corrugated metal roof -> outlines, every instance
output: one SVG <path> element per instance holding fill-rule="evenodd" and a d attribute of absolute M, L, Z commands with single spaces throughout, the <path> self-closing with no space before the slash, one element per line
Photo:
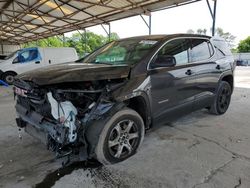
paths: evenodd
<path fill-rule="evenodd" d="M 106 23 L 124 18 L 141 14 L 148 14 L 149 12 L 156 11 L 160 9 L 168 8 L 198 1 L 201 0 L 8 0 L 2 1 L 0 0 L 0 42 L 6 41 L 12 43 L 23 43 L 60 34 L 67 32 L 92 26 Z"/>

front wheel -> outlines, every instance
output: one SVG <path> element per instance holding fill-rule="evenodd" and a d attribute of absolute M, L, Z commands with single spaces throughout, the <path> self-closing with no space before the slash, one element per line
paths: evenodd
<path fill-rule="evenodd" d="M 224 81 L 221 81 L 221 82 L 218 89 L 214 103 L 212 105 L 209 110 L 212 114 L 220 115 L 224 114 L 227 110 L 230 104 L 232 92 L 232 89 L 229 83 Z"/>
<path fill-rule="evenodd" d="M 17 74 L 13 72 L 6 72 L 5 74 L 4 72 L 3 79 L 7 84 L 12 85 L 14 82 L 14 78 Z"/>
<path fill-rule="evenodd" d="M 144 137 L 144 123 L 140 115 L 136 111 L 126 108 L 119 111 L 114 115 L 110 119 L 105 125 L 99 138 L 98 144 L 97 144 L 95 153 L 96 153 L 97 160 L 103 164 L 111 164 L 120 162 L 126 159 L 135 154 L 137 150 L 142 142 Z"/>

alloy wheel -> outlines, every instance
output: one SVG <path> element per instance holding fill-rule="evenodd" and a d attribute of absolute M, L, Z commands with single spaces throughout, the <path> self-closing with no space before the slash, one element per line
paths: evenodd
<path fill-rule="evenodd" d="M 138 144 L 139 140 L 139 130 L 138 126 L 134 121 L 130 120 L 124 120 L 117 123 L 110 133 L 108 144 L 109 152 L 113 157 L 121 159 L 121 158 L 125 158 L 131 154 L 136 148 Z"/>
<path fill-rule="evenodd" d="M 14 76 L 10 75 L 8 75 L 5 77 L 5 81 L 10 84 L 14 82 Z"/>
<path fill-rule="evenodd" d="M 220 110 L 220 111 L 225 112 L 228 108 L 230 103 L 231 95 L 231 91 L 229 87 L 227 86 L 223 87 L 223 88 L 219 96 L 218 101 L 218 106 Z"/>

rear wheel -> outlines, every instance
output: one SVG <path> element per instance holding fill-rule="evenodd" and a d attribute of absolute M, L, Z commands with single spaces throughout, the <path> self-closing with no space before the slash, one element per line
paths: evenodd
<path fill-rule="evenodd" d="M 119 111 L 112 117 L 110 119 L 106 124 L 100 136 L 96 149 L 96 155 L 98 161 L 104 164 L 111 164 L 123 161 L 124 160 L 135 154 L 141 143 L 144 137 L 144 124 L 142 119 L 138 113 L 131 109 L 127 108 Z"/>
<path fill-rule="evenodd" d="M 218 115 L 224 114 L 227 110 L 230 104 L 231 99 L 232 89 L 229 83 L 222 80 L 219 86 L 217 94 L 215 100 L 213 104 L 209 109 L 210 113 Z"/>
<path fill-rule="evenodd" d="M 5 82 L 10 85 L 12 85 L 14 82 L 14 78 L 17 74 L 13 72 L 6 72 L 5 74 L 4 72 L 3 78 L 4 82 Z"/>

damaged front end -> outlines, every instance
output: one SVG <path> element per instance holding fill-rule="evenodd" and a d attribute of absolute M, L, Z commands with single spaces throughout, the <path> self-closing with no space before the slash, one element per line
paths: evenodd
<path fill-rule="evenodd" d="M 90 127 L 97 126 L 96 124 L 104 124 L 105 118 L 109 117 L 113 112 L 122 108 L 124 103 L 115 101 L 112 96 L 112 92 L 120 87 L 124 84 L 126 79 L 105 80 L 97 81 L 87 81 L 79 83 L 65 83 L 46 86 L 39 86 L 30 81 L 24 81 L 20 79 L 16 79 L 14 86 L 14 91 L 16 99 L 17 123 L 18 127 L 24 128 L 26 132 L 42 141 L 46 145 L 48 149 L 56 152 L 57 158 L 71 154 L 78 154 L 82 160 L 93 157 L 94 148 L 97 141 L 99 132 L 97 128 L 93 129 Z"/>

